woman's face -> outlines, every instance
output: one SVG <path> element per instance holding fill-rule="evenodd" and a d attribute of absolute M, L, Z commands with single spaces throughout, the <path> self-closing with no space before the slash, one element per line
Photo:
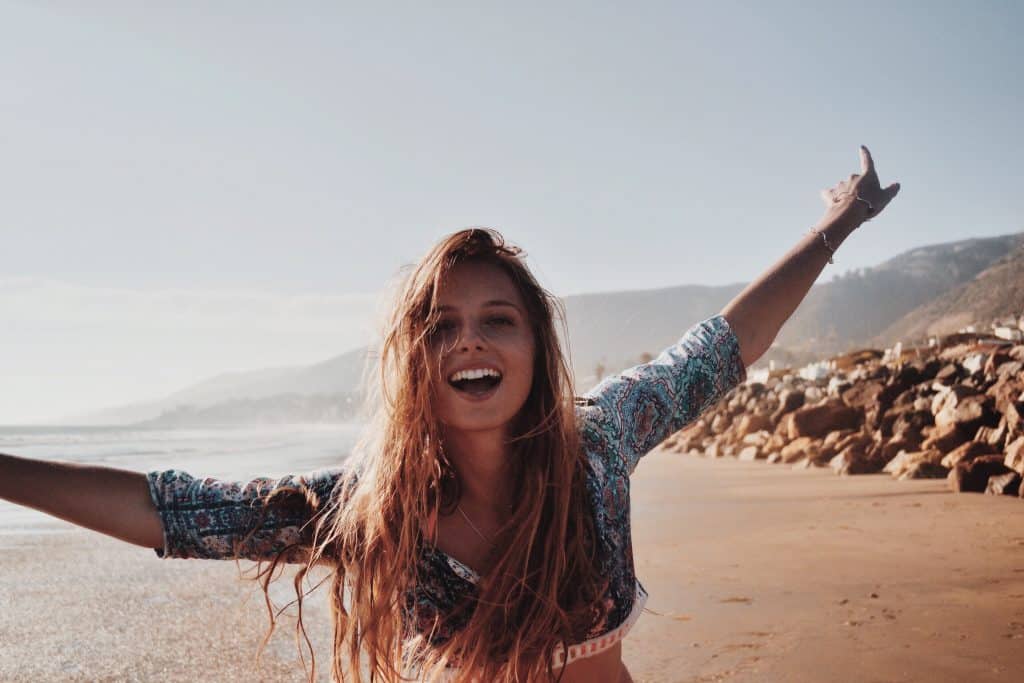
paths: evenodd
<path fill-rule="evenodd" d="M 463 262 L 455 266 L 441 286 L 438 298 L 440 320 L 430 339 L 431 348 L 440 356 L 441 380 L 436 386 L 435 409 L 442 423 L 450 429 L 465 431 L 482 431 L 503 428 L 515 417 L 525 402 L 532 385 L 535 347 L 533 330 L 522 297 L 510 277 L 499 266 L 482 262 Z"/>

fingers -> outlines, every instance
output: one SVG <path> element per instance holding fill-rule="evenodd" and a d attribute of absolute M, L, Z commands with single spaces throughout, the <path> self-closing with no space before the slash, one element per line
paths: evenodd
<path fill-rule="evenodd" d="M 864 145 L 860 145 L 860 153 L 862 172 L 865 175 L 874 170 L 873 160 L 869 151 Z"/>

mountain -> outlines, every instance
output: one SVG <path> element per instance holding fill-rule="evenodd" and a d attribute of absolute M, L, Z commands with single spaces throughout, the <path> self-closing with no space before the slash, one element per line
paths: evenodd
<path fill-rule="evenodd" d="M 62 418 L 61 423 L 82 425 L 144 423 L 153 426 L 162 424 L 158 418 L 163 415 L 168 423 L 182 424 L 186 415 L 202 416 L 197 422 L 211 424 L 218 413 L 213 406 L 221 406 L 226 423 L 236 423 L 242 421 L 238 402 L 262 400 L 258 412 L 265 413 L 272 397 L 339 395 L 346 399 L 358 395 L 366 365 L 367 348 L 360 348 L 312 365 L 276 368 L 222 374 L 157 400 L 118 406 L 92 413 Z M 294 409 L 282 407 L 291 404 L 286 397 L 278 404 L 291 415 Z"/>
<path fill-rule="evenodd" d="M 969 325 L 974 325 L 981 329 L 987 329 L 991 321 L 1004 318 L 1024 315 L 1024 244 L 991 264 L 971 279 L 954 287 L 915 309 L 887 327 L 872 340 L 876 345 L 890 345 L 900 340 L 912 343 L 923 343 L 929 336 L 947 334 Z"/>
<path fill-rule="evenodd" d="M 848 272 L 815 286 L 780 331 L 775 344 L 753 367 L 765 366 L 771 359 L 782 365 L 797 366 L 860 346 L 886 346 L 939 330 L 951 331 L 970 323 L 1021 312 L 1024 288 L 1024 232 L 920 247 L 896 256 L 874 267 Z M 350 351 L 312 365 L 268 369 L 220 375 L 158 400 L 127 405 L 67 420 L 79 424 L 145 423 L 150 425 L 217 424 L 277 421 L 334 421 L 351 415 L 351 406 L 357 402 L 369 354 L 365 348 Z M 564 299 L 571 361 L 582 393 L 603 375 L 633 365 L 674 342 L 689 326 L 718 312 L 746 285 L 739 283 L 713 287 L 690 285 L 642 291 L 610 292 L 570 296 Z"/>
<path fill-rule="evenodd" d="M 895 331 L 900 320 L 922 306 L 971 281 L 995 262 L 1024 245 L 1024 232 L 996 237 L 971 239 L 917 248 L 894 257 L 877 266 L 846 273 L 829 282 L 816 285 L 780 331 L 775 343 L 791 351 L 812 352 L 820 358 L 866 345 L 887 346 L 900 339 L 900 335 L 886 331 L 891 328 Z"/>

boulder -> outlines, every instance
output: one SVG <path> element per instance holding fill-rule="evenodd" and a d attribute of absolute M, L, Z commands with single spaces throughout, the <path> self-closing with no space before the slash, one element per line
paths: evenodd
<path fill-rule="evenodd" d="M 991 355 L 987 358 L 983 368 L 983 373 L 987 376 L 994 376 L 1000 366 L 1011 360 L 1009 354 L 1009 347 L 1002 347 L 994 350 Z"/>
<path fill-rule="evenodd" d="M 739 442 L 744 446 L 756 446 L 760 448 L 764 447 L 769 441 L 771 438 L 771 434 L 766 430 L 761 430 L 745 435 Z"/>
<path fill-rule="evenodd" d="M 992 398 L 982 394 L 978 394 L 963 397 L 956 401 L 949 400 L 945 401 L 943 407 L 935 416 L 935 426 L 940 427 L 951 424 L 959 425 L 968 434 L 974 434 L 980 426 L 997 426 L 1000 416 L 995 410 Z M 953 396 L 955 392 L 950 392 L 949 396 Z"/>
<path fill-rule="evenodd" d="M 940 464 L 942 453 L 934 450 L 926 451 L 901 452 L 887 462 L 883 469 L 894 477 L 900 479 L 933 478 L 942 478 L 947 476 L 949 469 Z"/>
<path fill-rule="evenodd" d="M 1024 474 L 1024 436 L 1021 436 L 1006 446 L 1004 460 L 1004 464 L 1009 468 L 1021 474 Z"/>
<path fill-rule="evenodd" d="M 822 442 L 816 463 L 819 464 L 826 463 L 841 450 L 839 444 L 852 435 L 857 434 L 856 430 L 835 430 L 828 433 Z"/>
<path fill-rule="evenodd" d="M 947 478 L 950 489 L 955 492 L 984 492 L 987 488 L 989 477 L 1001 475 L 1013 471 L 1003 464 L 1003 458 L 997 455 L 992 456 L 980 456 L 968 462 L 961 462 L 951 469 Z"/>
<path fill-rule="evenodd" d="M 863 410 L 870 406 L 878 403 L 878 397 L 882 392 L 885 387 L 882 381 L 878 380 L 856 383 L 841 393 L 841 399 L 847 406 Z"/>
<path fill-rule="evenodd" d="M 922 450 L 936 449 L 946 454 L 969 440 L 969 436 L 954 423 L 942 428 L 935 428 L 927 438 L 922 442 L 921 446 Z"/>
<path fill-rule="evenodd" d="M 783 463 L 790 464 L 805 458 L 817 457 L 821 448 L 815 438 L 809 437 L 800 437 L 791 442 L 781 449 L 781 460 Z"/>
<path fill-rule="evenodd" d="M 920 434 L 908 434 L 882 442 L 880 456 L 888 463 L 902 451 L 912 452 L 920 450 L 920 446 L 923 439 Z"/>
<path fill-rule="evenodd" d="M 1015 436 L 1024 433 L 1024 404 L 1015 401 L 1006 403 L 1002 412 L 1007 424 L 1007 433 L 1008 437 Z"/>
<path fill-rule="evenodd" d="M 893 424 L 891 433 L 894 437 L 911 430 L 921 433 L 920 432 L 926 427 L 934 425 L 934 417 L 929 409 L 910 409 L 899 414 Z"/>
<path fill-rule="evenodd" d="M 978 441 L 982 441 L 998 449 L 1002 449 L 1006 445 L 1007 431 L 1007 422 L 1004 415 L 996 427 L 990 427 L 984 426 L 980 427 L 976 433 L 974 440 Z"/>
<path fill-rule="evenodd" d="M 939 369 L 934 377 L 934 381 L 947 385 L 954 384 L 963 374 L 960 368 L 954 363 L 948 363 Z"/>
<path fill-rule="evenodd" d="M 817 438 L 824 437 L 829 431 L 859 427 L 861 416 L 859 411 L 846 405 L 841 401 L 830 399 L 822 403 L 800 408 L 793 413 L 789 425 L 789 436 L 791 440 L 806 436 Z"/>
<path fill-rule="evenodd" d="M 955 407 L 957 403 L 964 398 L 979 393 L 977 389 L 963 384 L 956 384 L 956 385 L 945 387 L 936 392 L 932 398 L 931 411 L 936 416 L 945 409 L 950 406 Z"/>
<path fill-rule="evenodd" d="M 985 491 L 986 494 L 997 495 L 1008 495 L 1017 496 L 1020 490 L 1021 484 L 1021 474 L 1015 471 L 1011 471 L 1003 474 L 995 475 L 989 477 Z"/>
<path fill-rule="evenodd" d="M 759 459 L 761 456 L 761 452 L 759 447 L 754 445 L 749 445 L 740 449 L 737 458 L 742 461 L 753 461 Z"/>
<path fill-rule="evenodd" d="M 1021 394 L 1024 389 L 1024 377 L 1019 374 L 1014 375 L 1008 374 L 999 376 L 997 380 L 987 389 L 985 393 L 993 398 L 996 410 L 1001 413 L 1005 413 L 1008 405 L 1018 402 Z"/>
<path fill-rule="evenodd" d="M 882 460 L 870 457 L 869 452 L 870 441 L 859 440 L 852 443 L 841 451 L 829 461 L 829 465 L 836 474 L 845 475 L 872 473 L 880 471 L 885 464 Z"/>
<path fill-rule="evenodd" d="M 796 390 L 789 389 L 782 391 L 779 397 L 780 402 L 779 405 L 770 417 L 773 424 L 778 422 L 783 416 L 792 412 L 803 406 L 805 402 L 805 393 L 801 390 Z"/>
<path fill-rule="evenodd" d="M 951 469 L 961 462 L 968 462 L 980 456 L 993 455 L 998 454 L 999 450 L 987 443 L 976 441 L 968 441 L 948 452 L 945 456 L 941 458 L 941 464 L 947 468 Z"/>
<path fill-rule="evenodd" d="M 734 428 L 735 433 L 740 439 L 754 432 L 771 429 L 773 425 L 767 416 L 755 414 L 744 414 Z"/>

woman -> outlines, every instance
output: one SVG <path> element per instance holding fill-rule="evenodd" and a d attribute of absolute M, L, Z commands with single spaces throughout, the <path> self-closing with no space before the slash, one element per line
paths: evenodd
<path fill-rule="evenodd" d="M 747 367 L 763 354 L 838 246 L 861 223 L 878 214 L 898 192 L 898 184 L 881 189 L 867 148 L 861 148 L 862 171 L 822 193 L 828 208 L 820 221 L 787 255 L 713 317 L 698 324 L 656 359 L 605 380 L 577 401 L 555 331 L 555 303 L 496 232 L 477 229 L 460 231 L 438 243 L 404 282 L 381 347 L 378 411 L 356 456 L 343 468 L 247 483 L 197 479 L 177 470 L 145 473 L 0 456 L 0 497 L 154 550 L 162 557 L 243 558 L 270 562 L 261 570 L 264 590 L 281 562 L 301 563 L 295 584 L 301 607 L 301 579 L 312 565 L 326 566 L 333 580 L 330 598 L 335 629 L 332 668 L 336 680 L 398 679 L 402 676 L 472 680 L 631 681 L 621 659 L 621 640 L 639 615 L 647 595 L 634 574 L 629 523 L 629 475 L 646 452 L 711 406 L 745 377 Z"/>

